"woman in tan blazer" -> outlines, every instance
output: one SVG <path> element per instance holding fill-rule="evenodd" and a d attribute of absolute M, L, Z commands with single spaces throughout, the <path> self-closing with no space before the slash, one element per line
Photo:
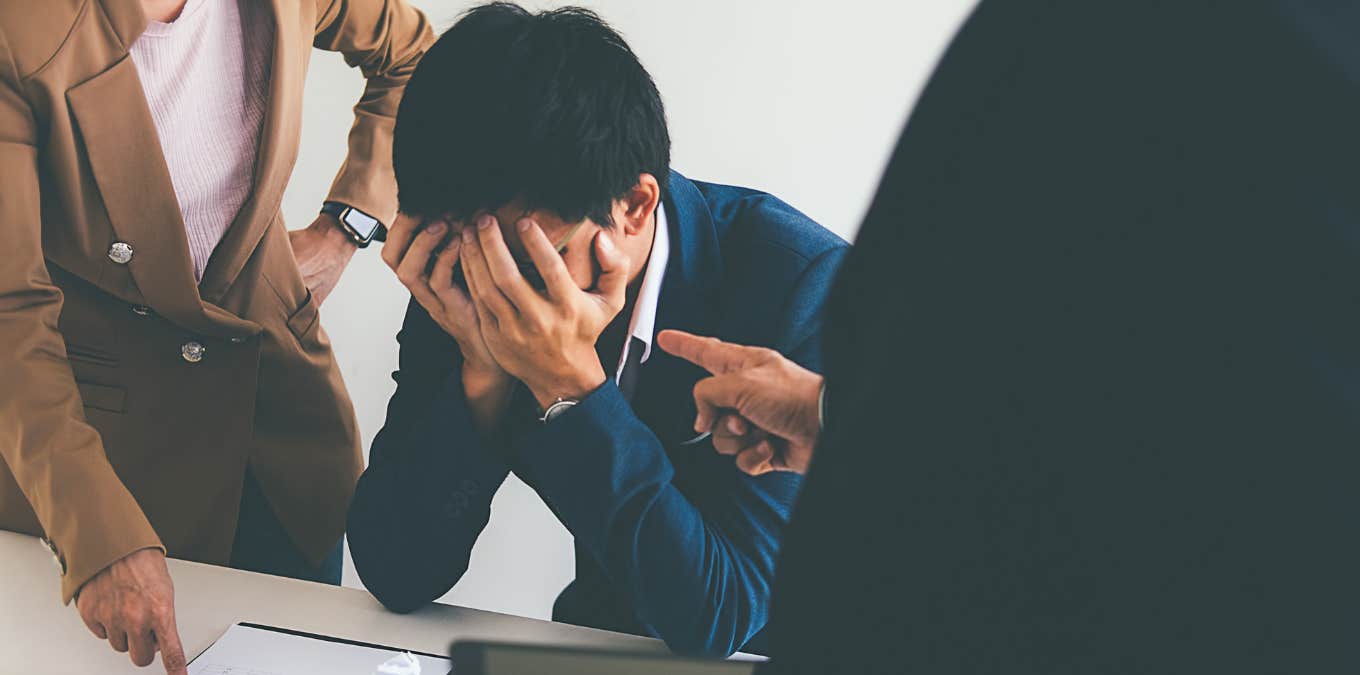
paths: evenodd
<path fill-rule="evenodd" d="M 352 408 L 316 309 L 367 232 L 326 215 L 290 237 L 280 217 L 280 199 L 297 154 L 304 75 L 312 46 L 341 53 L 368 78 L 349 138 L 349 154 L 327 198 L 335 215 L 365 214 L 389 224 L 397 209 L 389 156 L 392 124 L 404 83 L 433 36 L 425 18 L 402 0 L 32 0 L 0 3 L 0 345 L 0 528 L 43 535 L 60 564 L 62 601 L 74 599 L 90 630 L 145 666 L 159 649 L 168 672 L 184 672 L 164 554 L 337 583 L 345 510 L 362 463 Z M 201 31 L 177 49 L 173 41 L 150 43 L 180 30 Z"/>

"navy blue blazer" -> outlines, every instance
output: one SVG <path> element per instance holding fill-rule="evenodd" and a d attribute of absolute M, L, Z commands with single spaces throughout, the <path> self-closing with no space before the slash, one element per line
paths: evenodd
<path fill-rule="evenodd" d="M 363 583 L 386 607 L 408 612 L 444 595 L 466 571 L 472 546 L 489 519 L 492 497 L 511 470 L 538 493 L 576 538 L 576 576 L 554 606 L 554 619 L 587 626 L 659 637 L 677 652 L 713 654 L 763 650 L 774 570 L 785 525 L 802 480 L 790 472 L 747 477 L 705 439 L 695 442 L 692 387 L 706 373 L 656 348 L 640 367 L 631 403 L 611 381 L 548 426 L 539 425 L 525 395 L 512 410 L 513 428 L 506 441 L 495 446 L 475 430 L 461 386 L 459 349 L 418 304 L 411 302 L 401 334 L 398 385 L 351 506 L 347 536 Z M 657 311 L 656 330 L 678 329 L 776 349 L 805 366 L 820 371 L 821 314 L 829 286 L 848 247 L 844 241 L 777 198 L 753 190 L 691 181 L 672 171 L 664 201 L 672 245 Z M 409 554 L 410 542 L 419 542 L 419 555 Z"/>

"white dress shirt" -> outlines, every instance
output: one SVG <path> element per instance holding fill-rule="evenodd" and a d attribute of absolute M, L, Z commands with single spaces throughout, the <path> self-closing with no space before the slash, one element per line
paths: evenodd
<path fill-rule="evenodd" d="M 624 340 L 623 348 L 615 374 L 616 385 L 620 382 L 634 338 L 643 343 L 643 352 L 639 363 L 645 363 L 650 357 L 654 335 L 657 309 L 669 256 L 669 240 L 668 223 L 663 203 L 656 209 L 654 239 L 640 290 L 635 302 L 629 325 L 629 339 Z"/>

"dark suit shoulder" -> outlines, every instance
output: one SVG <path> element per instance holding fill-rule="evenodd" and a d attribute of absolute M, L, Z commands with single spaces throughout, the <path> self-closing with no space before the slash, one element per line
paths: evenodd
<path fill-rule="evenodd" d="M 695 182 L 708 204 L 721 245 L 722 269 L 721 290 L 716 299 L 723 339 L 742 343 L 768 346 L 787 352 L 799 348 L 820 333 L 822 313 L 832 282 L 849 247 L 847 242 L 784 201 L 768 193 L 741 187 Z"/>
<path fill-rule="evenodd" d="M 788 203 L 768 193 L 750 188 L 695 181 L 695 185 L 709 205 L 719 236 L 723 240 L 724 256 L 729 257 L 758 250 L 781 249 L 792 255 L 810 262 L 834 249 L 848 247 L 846 241 Z"/>

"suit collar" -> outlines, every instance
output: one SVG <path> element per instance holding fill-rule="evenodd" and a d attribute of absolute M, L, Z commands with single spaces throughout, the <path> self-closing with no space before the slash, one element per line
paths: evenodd
<path fill-rule="evenodd" d="M 716 222 L 709 205 L 697 185 L 677 172 L 671 171 L 666 198 L 663 203 L 667 216 L 670 250 L 660 297 L 656 310 L 655 331 L 674 329 L 711 336 L 717 321 L 713 294 L 721 287 L 722 261 Z M 633 398 L 634 411 L 668 447 L 694 439 L 692 426 L 696 411 L 691 391 L 694 383 L 706 375 L 705 371 L 657 348 L 640 368 L 636 393 Z"/>
<path fill-rule="evenodd" d="M 721 258 L 719 252 L 719 236 L 714 216 L 708 202 L 697 185 L 678 172 L 671 170 L 665 203 L 672 235 L 671 259 L 667 271 L 662 303 L 665 304 L 666 289 L 677 296 L 690 292 L 708 295 L 721 286 Z"/>
<path fill-rule="evenodd" d="M 119 41 L 122 52 L 127 53 L 135 41 L 145 30 L 149 22 L 139 0 L 100 0 L 105 15 L 108 19 L 113 33 Z"/>
<path fill-rule="evenodd" d="M 270 0 L 274 32 L 267 110 L 262 124 L 251 194 L 215 250 L 199 284 L 194 283 L 182 218 L 162 155 L 127 164 L 127 157 L 146 156 L 146 148 L 160 148 L 156 131 L 128 54 L 132 44 L 144 33 L 149 22 L 138 0 L 99 0 L 117 41 L 120 55 L 113 68 L 68 92 L 116 233 L 133 244 L 137 257 L 133 273 L 143 297 L 159 312 L 186 327 L 206 333 L 218 333 L 224 312 L 215 308 L 238 277 L 276 215 L 297 153 L 306 42 L 295 34 L 310 27 L 303 26 L 298 2 Z M 240 332 L 241 326 L 233 326 L 230 332 Z"/>

